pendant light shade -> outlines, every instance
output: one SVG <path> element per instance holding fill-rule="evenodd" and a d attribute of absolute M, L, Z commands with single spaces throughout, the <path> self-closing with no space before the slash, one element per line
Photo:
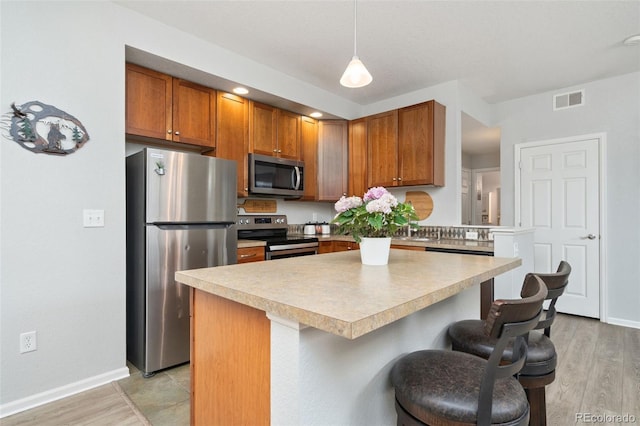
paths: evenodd
<path fill-rule="evenodd" d="M 357 55 L 357 1 L 354 0 L 354 54 L 340 80 L 340 84 L 346 87 L 353 88 L 357 88 L 365 86 L 372 82 L 373 78 Z"/>
<path fill-rule="evenodd" d="M 351 88 L 357 88 L 365 86 L 372 82 L 372 77 L 364 65 L 357 56 L 353 56 L 340 80 L 341 85 Z"/>

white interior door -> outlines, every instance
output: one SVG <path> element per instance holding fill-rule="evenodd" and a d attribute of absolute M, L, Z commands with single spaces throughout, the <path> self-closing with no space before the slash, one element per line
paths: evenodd
<path fill-rule="evenodd" d="M 535 251 L 534 262 L 536 272 L 555 272 L 560 261 L 565 260 L 573 267 L 566 292 L 558 299 L 556 307 L 561 312 L 596 318 L 600 317 L 600 211 L 599 203 L 600 184 L 599 169 L 599 138 L 577 138 L 563 142 L 529 146 L 523 145 L 520 149 L 520 226 L 535 228 L 534 247 Z"/>

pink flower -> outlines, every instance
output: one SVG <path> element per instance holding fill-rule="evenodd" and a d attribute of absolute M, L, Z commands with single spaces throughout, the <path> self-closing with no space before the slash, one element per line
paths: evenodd
<path fill-rule="evenodd" d="M 366 202 L 379 199 L 386 194 L 390 194 L 389 193 L 384 187 L 373 187 L 367 191 L 364 195 L 364 202 Z"/>
<path fill-rule="evenodd" d="M 348 197 L 342 196 L 335 204 L 335 209 L 339 214 L 353 208 L 359 207 L 363 204 L 363 200 L 359 197 L 355 196 Z"/>
<path fill-rule="evenodd" d="M 366 206 L 366 210 L 370 213 L 381 212 L 385 214 L 388 214 L 392 212 L 392 209 L 398 205 L 397 199 L 391 194 L 387 192 L 377 199 L 371 200 Z"/>

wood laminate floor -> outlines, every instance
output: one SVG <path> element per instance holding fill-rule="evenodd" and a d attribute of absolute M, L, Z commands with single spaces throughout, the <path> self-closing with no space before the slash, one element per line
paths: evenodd
<path fill-rule="evenodd" d="M 549 426 L 561 426 L 587 423 L 613 425 L 640 424 L 640 330 L 604 324 L 597 320 L 560 314 L 553 326 L 551 336 L 558 352 L 559 359 L 555 381 L 547 387 L 547 418 Z M 189 426 L 189 364 L 161 372 L 150 378 L 144 379 L 131 365 L 132 373 L 129 378 L 5 418 L 0 420 L 1 426 L 118 425 Z M 136 407 L 132 410 L 113 387 L 121 389 Z"/>
<path fill-rule="evenodd" d="M 556 380 L 546 388 L 548 424 L 561 426 L 574 424 L 591 423 L 611 425 L 640 424 L 640 330 L 636 329 L 605 324 L 593 319 L 559 314 L 552 327 L 551 336 L 558 354 L 558 365 L 556 369 Z"/>

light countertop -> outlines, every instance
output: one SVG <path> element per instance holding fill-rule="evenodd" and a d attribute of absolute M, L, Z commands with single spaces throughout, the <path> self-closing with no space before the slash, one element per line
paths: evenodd
<path fill-rule="evenodd" d="M 176 280 L 192 287 L 349 339 L 354 339 L 460 292 L 465 289 L 520 266 L 520 258 L 502 258 L 486 256 L 476 256 L 392 249 L 388 266 L 367 266 L 361 264 L 359 251 L 338 252 L 237 265 L 231 265 L 176 272 Z"/>
<path fill-rule="evenodd" d="M 266 241 L 257 240 L 253 240 L 242 239 L 238 240 L 237 248 L 263 247 L 266 246 Z"/>

